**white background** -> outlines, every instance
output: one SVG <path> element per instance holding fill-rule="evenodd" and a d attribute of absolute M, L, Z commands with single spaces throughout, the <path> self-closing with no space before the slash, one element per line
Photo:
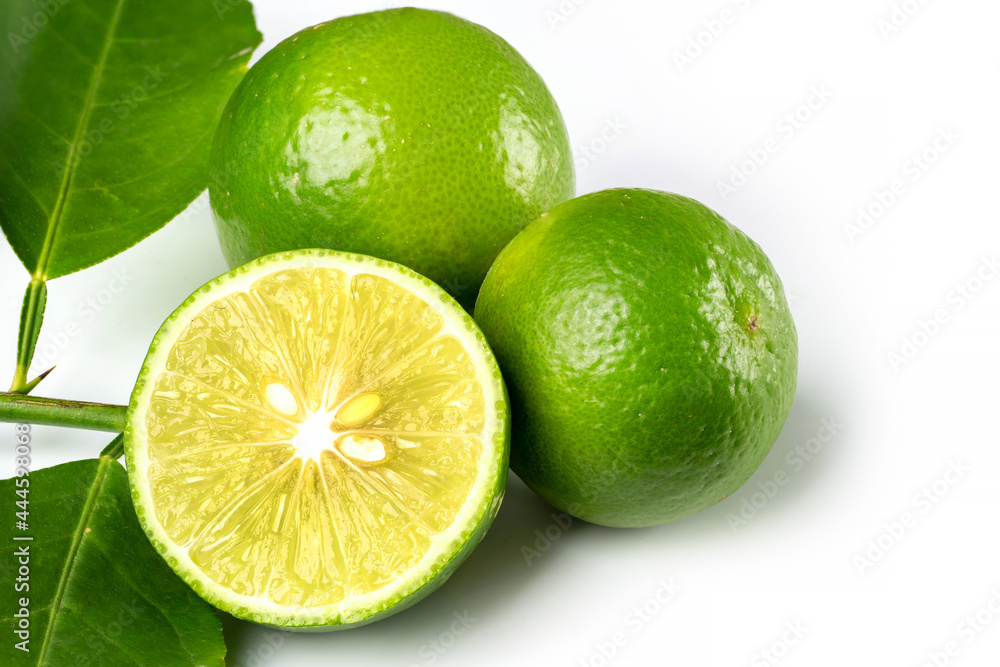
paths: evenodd
<path fill-rule="evenodd" d="M 578 193 L 616 186 L 639 186 L 679 192 L 711 205 L 763 246 L 784 280 L 798 327 L 801 357 L 797 398 L 784 431 L 760 471 L 736 495 L 690 519 L 649 530 L 617 530 L 576 523 L 562 530 L 551 510 L 514 478 L 495 525 L 476 552 L 440 590 L 411 610 L 362 629 L 323 635 L 282 634 L 234 622 L 229 637 L 233 665 L 729 665 L 925 665 L 992 666 L 1000 653 L 1000 541 L 996 538 L 1000 491 L 998 341 L 1000 282 L 990 264 L 1000 250 L 996 202 L 1000 5 L 986 1 L 619 0 L 503 0 L 464 2 L 442 0 L 433 5 L 485 25 L 510 41 L 541 73 L 561 105 L 578 158 Z M 124 403 L 157 325 L 196 287 L 225 270 L 204 198 L 149 240 L 106 263 L 50 284 L 48 310 L 33 371 L 59 363 L 38 394 Z M 256 0 L 257 21 L 265 39 L 257 57 L 293 32 L 336 16 L 384 8 L 387 2 Z M 5 243 L 0 245 L 0 380 L 12 377 L 18 312 L 27 275 Z M 33 438 L 35 468 L 98 454 L 107 435 L 36 427 Z M 885 35 L 895 1 L 915 13 Z M 737 168 L 754 172 L 724 197 L 720 189 Z M 896 200 L 880 211 L 878 197 L 898 180 Z M 761 167 L 743 163 L 766 146 L 774 149 Z M 685 64 L 677 61 L 694 38 L 704 45 Z M 668 602 L 658 602 L 662 581 L 680 588 Z M 451 634 L 456 613 L 475 620 L 460 633 Z M 876 213 L 864 229 L 857 225 L 859 206 Z M 725 9 L 730 23 L 707 30 Z M 14 462 L 3 457 L 0 473 L 9 477 Z M 2 425 L 0 437 L 13 443 L 13 427 Z"/>

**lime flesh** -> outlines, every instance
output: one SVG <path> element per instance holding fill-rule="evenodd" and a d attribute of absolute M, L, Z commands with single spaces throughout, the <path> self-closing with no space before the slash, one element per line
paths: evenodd
<path fill-rule="evenodd" d="M 135 507 L 152 541 L 178 573 L 208 601 L 239 617 L 284 627 L 340 627 L 360 624 L 408 606 L 441 583 L 479 540 L 499 507 L 506 470 L 506 401 L 496 365 L 472 319 L 435 285 L 401 266 L 370 258 L 323 251 L 303 251 L 266 257 L 213 281 L 198 291 L 165 322 L 150 349 L 130 405 L 126 443 Z"/>

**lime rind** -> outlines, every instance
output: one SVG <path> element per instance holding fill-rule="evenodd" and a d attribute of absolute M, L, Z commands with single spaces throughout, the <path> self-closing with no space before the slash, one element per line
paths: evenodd
<path fill-rule="evenodd" d="M 759 245 L 719 215 L 691 198 L 653 190 L 619 188 L 592 193 L 561 204 L 532 223 L 505 247 L 487 275 L 476 305 L 475 318 L 489 337 L 507 381 L 516 420 L 511 465 L 522 481 L 552 505 L 589 522 L 614 527 L 652 526 L 683 519 L 722 500 L 742 486 L 765 460 L 788 416 L 795 395 L 798 360 L 796 331 L 779 275 Z"/>

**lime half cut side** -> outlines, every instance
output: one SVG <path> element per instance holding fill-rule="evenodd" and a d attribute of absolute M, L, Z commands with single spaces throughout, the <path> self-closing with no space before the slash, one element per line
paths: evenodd
<path fill-rule="evenodd" d="M 475 322 L 441 288 L 410 270 L 387 261 L 330 251 L 304 250 L 267 256 L 231 271 L 200 288 L 167 319 L 153 341 L 131 399 L 126 432 L 126 452 L 135 509 L 150 540 L 175 571 L 206 600 L 239 618 L 287 628 L 335 629 L 366 623 L 409 606 L 439 586 L 480 540 L 499 508 L 506 477 L 509 442 L 508 402 L 496 362 Z"/>

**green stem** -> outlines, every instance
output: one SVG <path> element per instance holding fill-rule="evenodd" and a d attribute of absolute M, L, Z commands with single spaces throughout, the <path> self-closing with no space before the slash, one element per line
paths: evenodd
<path fill-rule="evenodd" d="M 0 422 L 26 423 L 70 427 L 101 431 L 124 432 L 127 407 L 125 406 L 26 396 L 14 393 L 0 393 Z"/>
<path fill-rule="evenodd" d="M 15 375 L 10 389 L 11 393 L 26 394 L 39 382 L 41 378 L 30 383 L 27 380 L 27 375 L 40 332 L 47 298 L 47 292 L 45 280 L 39 277 L 33 277 L 26 290 L 22 305 Z"/>
<path fill-rule="evenodd" d="M 120 433 L 107 445 L 100 455 L 102 457 L 108 457 L 114 460 L 118 459 L 124 455 L 124 434 Z"/>

